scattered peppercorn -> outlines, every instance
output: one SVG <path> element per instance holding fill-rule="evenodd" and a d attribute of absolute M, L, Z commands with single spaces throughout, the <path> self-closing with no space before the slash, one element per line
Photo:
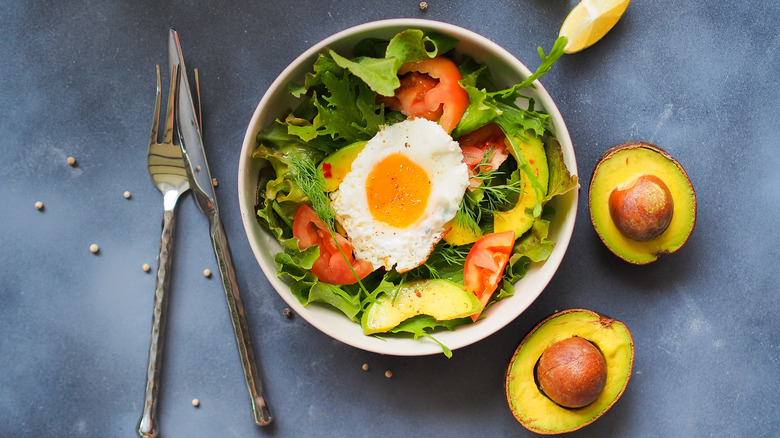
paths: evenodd
<path fill-rule="evenodd" d="M 362 369 L 365 371 L 369 371 L 370 369 L 370 367 L 368 363 L 364 363 L 362 366 Z"/>
<path fill-rule="evenodd" d="M 143 271 L 148 272 L 150 272 L 151 268 L 149 264 L 145 263 L 142 266 Z"/>
<path fill-rule="evenodd" d="M 287 318 L 287 319 L 291 319 L 293 315 L 292 311 L 288 308 L 285 308 L 283 311 L 283 316 Z"/>
<path fill-rule="evenodd" d="M 206 278 L 210 278 L 212 274 L 213 273 L 209 270 L 211 269 L 204 269 L 203 274 Z"/>
<path fill-rule="evenodd" d="M 198 406 L 199 408 L 199 401 L 197 398 L 192 400 L 192 405 L 197 408 Z"/>
<path fill-rule="evenodd" d="M 93 243 L 94 244 L 91 244 L 89 248 L 92 253 L 96 253 L 95 254 L 99 252 L 99 247 L 98 245 Z"/>
<path fill-rule="evenodd" d="M 36 201 L 38 202 L 35 202 L 35 208 L 39 210 L 42 210 L 44 208 L 44 204 L 40 201 Z"/>
<path fill-rule="evenodd" d="M 129 191 L 125 191 L 123 194 L 123 195 L 126 199 L 130 199 L 131 197 L 131 193 Z"/>
<path fill-rule="evenodd" d="M 391 378 L 393 376 L 393 372 L 391 370 L 387 370 L 385 373 L 385 377 L 387 378 Z"/>
<path fill-rule="evenodd" d="M 67 163 L 71 166 L 76 166 L 76 160 L 74 157 L 70 156 L 67 159 Z"/>
<path fill-rule="evenodd" d="M 424 11 L 427 10 L 428 6 L 428 3 L 424 1 L 423 1 L 419 3 L 419 8 Z"/>

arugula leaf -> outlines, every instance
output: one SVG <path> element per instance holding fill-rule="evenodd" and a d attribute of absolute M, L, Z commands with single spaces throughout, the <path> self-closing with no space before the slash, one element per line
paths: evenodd
<path fill-rule="evenodd" d="M 533 82 L 541 77 L 549 71 L 553 65 L 564 53 L 563 49 L 566 45 L 567 41 L 567 37 L 558 37 L 550 51 L 550 53 L 546 55 L 541 47 L 537 48 L 541 61 L 541 63 L 533 74 L 520 83 L 501 92 L 498 95 L 504 98 L 516 97 L 519 90 L 532 86 Z"/>
<path fill-rule="evenodd" d="M 549 114 L 544 113 L 532 110 L 521 109 L 513 105 L 509 105 L 501 103 L 496 103 L 496 106 L 501 110 L 501 114 L 496 118 L 495 122 L 509 130 L 514 131 L 518 129 L 526 131 L 532 131 L 536 136 L 541 137 L 545 134 L 546 129 L 549 123 Z"/>
<path fill-rule="evenodd" d="M 453 133 L 454 138 L 459 137 L 489 123 L 502 115 L 533 130 L 540 136 L 544 133 L 544 129 L 548 115 L 538 112 L 522 110 L 515 105 L 514 101 L 521 96 L 519 91 L 532 85 L 533 81 L 539 78 L 549 71 L 553 64 L 562 56 L 566 41 L 566 37 L 561 37 L 556 40 L 548 56 L 540 46 L 538 49 L 542 63 L 533 74 L 517 85 L 500 91 L 489 92 L 484 88 L 478 88 L 476 84 L 481 72 L 477 70 L 465 76 L 460 83 L 469 95 L 469 104 L 462 118 Z M 508 111 L 512 113 L 504 115 Z"/>

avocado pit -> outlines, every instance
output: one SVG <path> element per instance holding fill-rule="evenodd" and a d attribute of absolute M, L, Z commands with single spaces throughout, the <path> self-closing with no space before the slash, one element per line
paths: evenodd
<path fill-rule="evenodd" d="M 625 184 L 617 187 L 611 192 L 608 203 L 612 220 L 620 232 L 627 237 L 637 241 L 648 241 L 661 235 L 668 227 L 671 222 L 674 210 L 674 204 L 671 192 L 668 187 L 661 179 L 654 175 L 642 175 Z"/>
<path fill-rule="evenodd" d="M 536 373 L 540 388 L 551 400 L 564 407 L 571 408 L 580 408 L 588 405 L 598 398 L 605 388 L 607 374 L 606 362 L 601 352 L 590 342 L 578 336 L 574 336 L 554 343 L 541 354 Z"/>

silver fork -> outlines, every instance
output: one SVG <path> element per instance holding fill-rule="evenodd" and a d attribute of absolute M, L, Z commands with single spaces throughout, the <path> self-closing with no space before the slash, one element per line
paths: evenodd
<path fill-rule="evenodd" d="M 174 67 L 171 77 L 165 124 L 162 143 L 158 143 L 158 131 L 161 101 L 161 81 L 160 66 L 157 65 L 156 103 L 147 157 L 147 165 L 150 176 L 154 184 L 163 194 L 164 210 L 159 252 L 151 336 L 149 351 L 143 411 L 137 429 L 140 437 L 147 438 L 157 437 L 157 425 L 156 412 L 160 370 L 163 347 L 163 338 L 168 295 L 169 276 L 173 238 L 175 210 L 178 198 L 190 188 L 184 161 L 180 146 L 173 144 L 174 116 L 175 101 L 177 97 L 178 69 Z"/>

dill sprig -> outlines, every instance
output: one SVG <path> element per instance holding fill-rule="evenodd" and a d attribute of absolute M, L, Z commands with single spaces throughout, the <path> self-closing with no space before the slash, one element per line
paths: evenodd
<path fill-rule="evenodd" d="M 489 147 L 485 151 L 480 161 L 474 168 L 475 173 L 471 177 L 480 181 L 480 185 L 473 191 L 467 191 L 462 200 L 455 218 L 457 224 L 463 227 L 467 227 L 475 231 L 479 228 L 479 224 L 484 214 L 491 214 L 504 208 L 510 204 L 511 200 L 522 194 L 523 186 L 521 179 L 513 175 L 501 183 L 496 183 L 504 178 L 505 172 L 493 168 L 490 163 L 493 153 L 493 148 Z"/>
<path fill-rule="evenodd" d="M 335 212 L 331 206 L 326 190 L 326 185 L 322 175 L 318 172 L 314 162 L 306 157 L 291 156 L 289 162 L 292 169 L 292 174 L 294 181 L 309 199 L 312 205 L 312 208 L 321 221 L 333 232 L 335 225 Z"/>
<path fill-rule="evenodd" d="M 506 183 L 498 184 L 489 184 L 493 179 L 499 176 L 503 176 L 503 172 L 494 170 L 488 173 L 496 173 L 489 176 L 483 183 L 483 200 L 480 206 L 490 212 L 497 211 L 506 208 L 512 199 L 522 194 L 523 189 L 523 185 L 520 178 L 509 178 Z"/>
<path fill-rule="evenodd" d="M 462 267 L 468 254 L 468 249 L 459 246 L 455 246 L 441 242 L 435 246 L 425 263 L 414 270 L 410 271 L 414 277 L 442 278 L 442 272 L 439 270 L 447 270 L 447 268 L 455 266 Z M 427 276 L 425 273 L 427 270 Z"/>
<path fill-rule="evenodd" d="M 444 245 L 437 245 L 431 255 L 439 258 L 447 264 L 451 266 L 461 266 L 463 265 L 468 254 L 468 251 L 456 246 L 446 244 Z"/>
<path fill-rule="evenodd" d="M 479 222 L 481 218 L 481 209 L 478 208 L 478 201 L 474 200 L 472 192 L 467 191 L 462 199 L 455 217 L 456 224 L 461 227 L 470 229 L 476 232 L 479 228 Z"/>
<path fill-rule="evenodd" d="M 335 223 L 335 212 L 332 207 L 326 191 L 325 181 L 318 171 L 313 161 L 309 159 L 303 159 L 297 156 L 291 156 L 289 162 L 292 169 L 292 173 L 294 181 L 309 199 L 315 213 L 326 226 L 338 249 L 363 292 L 368 295 L 369 293 L 360 279 L 346 254 L 336 238 Z"/>

